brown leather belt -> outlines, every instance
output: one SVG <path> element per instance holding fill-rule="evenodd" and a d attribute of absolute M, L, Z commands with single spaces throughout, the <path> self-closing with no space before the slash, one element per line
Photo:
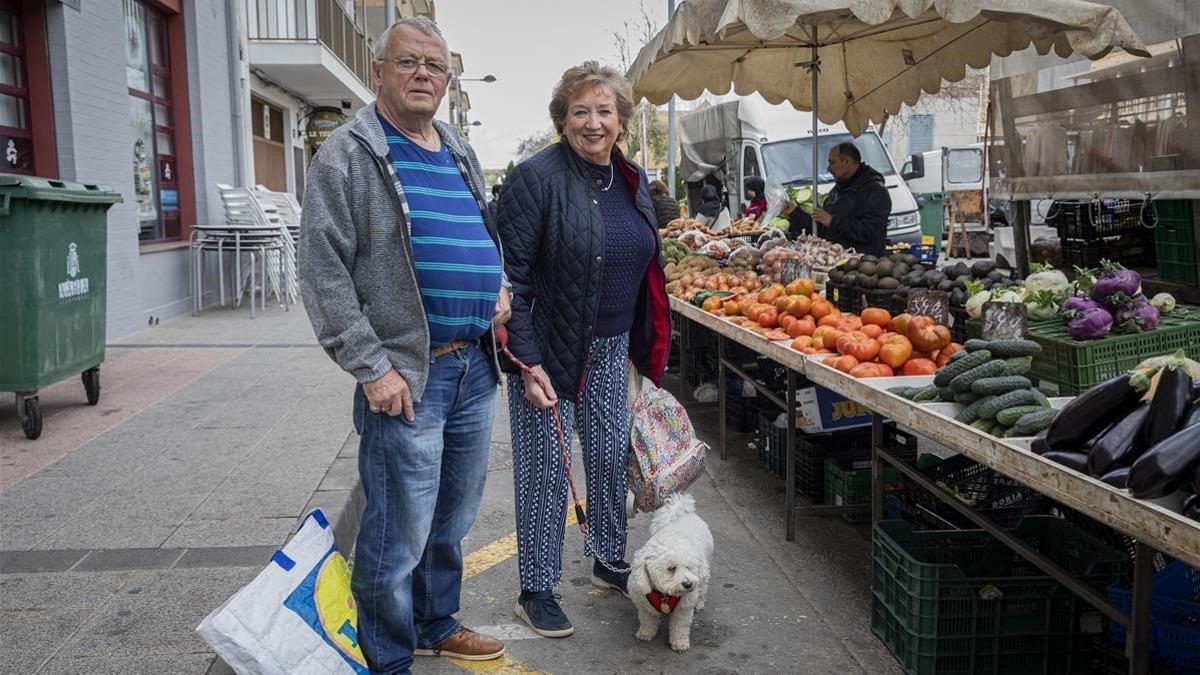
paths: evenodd
<path fill-rule="evenodd" d="M 436 359 L 442 356 L 465 349 L 471 345 L 472 341 L 462 340 L 455 340 L 436 347 L 431 350 L 432 357 Z"/>

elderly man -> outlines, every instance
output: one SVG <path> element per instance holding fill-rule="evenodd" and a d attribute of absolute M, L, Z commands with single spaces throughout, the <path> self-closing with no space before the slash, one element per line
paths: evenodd
<path fill-rule="evenodd" d="M 888 221 L 891 210 L 891 200 L 883 175 L 862 161 L 861 153 L 852 142 L 844 141 L 833 146 L 829 151 L 827 168 L 836 181 L 822 208 L 815 208 L 811 216 L 797 207 L 788 214 L 790 223 L 788 235 L 794 239 L 803 230 L 809 230 L 812 219 L 820 224 L 819 235 L 825 239 L 855 249 L 858 253 L 884 256 Z"/>
<path fill-rule="evenodd" d="M 360 434 L 359 471 L 367 499 L 355 550 L 352 585 L 359 609 L 358 637 L 373 673 L 408 673 L 415 654 L 477 660 L 497 659 L 505 651 L 501 642 L 462 627 L 453 616 L 459 607 L 463 563 L 460 542 L 473 524 L 482 497 L 499 375 L 492 328 L 508 320 L 509 304 L 499 240 L 484 203 L 483 173 L 474 152 L 452 128 L 434 118 L 450 79 L 449 48 L 437 26 L 425 18 L 399 20 L 379 37 L 372 70 L 378 98 L 327 139 L 308 172 L 300 245 L 303 298 L 318 339 L 329 355 L 358 381 L 353 406 L 354 425 Z"/>

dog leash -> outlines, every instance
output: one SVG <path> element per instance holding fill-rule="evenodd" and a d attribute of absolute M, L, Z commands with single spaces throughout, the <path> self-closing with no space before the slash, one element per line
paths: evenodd
<path fill-rule="evenodd" d="M 555 428 L 565 475 L 568 483 L 579 528 L 584 537 L 585 543 L 600 564 L 611 572 L 618 574 L 629 573 L 631 568 L 620 569 L 610 564 L 598 555 L 587 521 L 585 510 L 580 502 L 572 476 L 569 446 L 566 441 L 556 403 L 549 408 Z M 496 326 L 494 332 L 497 344 L 502 353 L 523 373 L 528 373 L 549 399 L 552 394 L 550 386 L 529 367 L 512 354 L 507 345 L 508 337 L 506 326 Z"/>

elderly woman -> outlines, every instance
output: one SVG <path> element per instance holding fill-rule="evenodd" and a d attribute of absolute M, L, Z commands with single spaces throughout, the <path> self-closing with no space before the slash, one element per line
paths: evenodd
<path fill-rule="evenodd" d="M 499 205 L 498 227 L 506 244 L 506 270 L 513 287 L 512 316 L 508 323 L 510 350 L 532 370 L 507 379 L 512 433 L 521 595 L 515 613 L 540 635 L 565 638 L 574 629 L 552 594 L 561 576 L 567 486 L 565 472 L 550 408 L 556 407 L 569 443 L 573 428 L 581 438 L 586 474 L 589 538 L 584 554 L 596 557 L 591 582 L 624 593 L 628 574 L 624 504 L 630 424 L 626 391 L 630 363 L 657 384 L 664 369 L 669 340 L 669 315 L 654 212 L 646 173 L 622 154 L 615 144 L 624 137 L 633 106 L 630 85 L 617 70 L 590 61 L 566 71 L 554 89 L 548 111 L 562 140 L 518 165 L 506 179 Z"/>
<path fill-rule="evenodd" d="M 658 226 L 665 227 L 672 221 L 680 218 L 680 205 L 670 194 L 668 186 L 662 180 L 654 180 L 649 183 L 649 188 Z"/>

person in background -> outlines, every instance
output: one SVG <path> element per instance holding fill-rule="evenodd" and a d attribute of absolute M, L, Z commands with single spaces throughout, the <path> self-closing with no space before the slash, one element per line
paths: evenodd
<path fill-rule="evenodd" d="M 593 585 L 627 593 L 626 463 L 631 433 L 626 389 L 631 365 L 656 384 L 662 377 L 669 345 L 670 321 L 655 213 L 645 171 L 624 156 L 616 143 L 625 136 L 634 109 L 630 84 L 618 70 L 590 61 L 567 70 L 554 88 L 548 111 L 561 140 L 521 163 L 508 175 L 500 203 L 499 229 L 506 248 L 506 268 L 513 287 L 513 313 L 508 325 L 510 351 L 531 369 L 508 377 L 520 591 L 515 614 L 541 636 L 559 638 L 573 634 L 573 628 L 553 592 L 561 578 L 568 482 L 551 409 L 556 408 L 568 444 L 574 431 L 580 438 L 586 472 L 588 540 L 583 553 L 595 557 L 591 578 Z"/>
<path fill-rule="evenodd" d="M 670 196 L 668 186 L 661 180 L 650 181 L 649 188 L 659 228 L 665 227 L 670 222 L 680 217 L 679 203 Z"/>
<path fill-rule="evenodd" d="M 815 208 L 811 216 L 800 208 L 793 209 L 789 215 L 790 226 L 787 235 L 793 239 L 803 232 L 811 232 L 813 220 L 819 225 L 817 234 L 826 240 L 856 249 L 857 253 L 884 256 L 888 221 L 891 211 L 891 200 L 883 175 L 861 161 L 861 153 L 852 142 L 846 141 L 833 146 L 829 151 L 827 168 L 837 182 L 825 200 L 823 207 Z"/>
<path fill-rule="evenodd" d="M 701 203 L 697 213 L 696 220 L 707 226 L 711 226 L 717 219 L 723 207 L 720 195 L 720 190 L 717 186 L 706 183 L 701 190 Z"/>
<path fill-rule="evenodd" d="M 757 219 L 762 217 L 767 208 L 767 203 L 765 195 L 765 182 L 763 178 L 756 176 L 748 176 L 745 180 L 744 186 L 747 199 L 747 203 L 744 208 L 743 215 L 744 217 Z"/>
<path fill-rule="evenodd" d="M 494 223 L 498 215 L 498 204 L 502 188 L 500 183 L 495 183 L 491 189 L 492 199 L 487 204 L 487 209 L 489 216 Z"/>
<path fill-rule="evenodd" d="M 485 214 L 483 173 L 473 150 L 454 128 L 434 118 L 450 81 L 450 50 L 435 23 L 419 16 L 394 22 L 377 40 L 371 69 L 378 98 L 330 136 L 308 170 L 298 252 L 304 305 L 321 347 L 359 383 L 354 392 L 353 425 L 360 436 L 358 467 L 366 502 L 359 526 L 351 582 L 358 609 L 357 636 L 372 673 L 409 674 L 415 656 L 444 656 L 472 660 L 498 659 L 505 652 L 501 641 L 467 629 L 457 620 L 463 571 L 462 541 L 474 523 L 483 494 L 499 379 L 493 328 L 507 321 L 510 307 L 499 237 Z"/>

